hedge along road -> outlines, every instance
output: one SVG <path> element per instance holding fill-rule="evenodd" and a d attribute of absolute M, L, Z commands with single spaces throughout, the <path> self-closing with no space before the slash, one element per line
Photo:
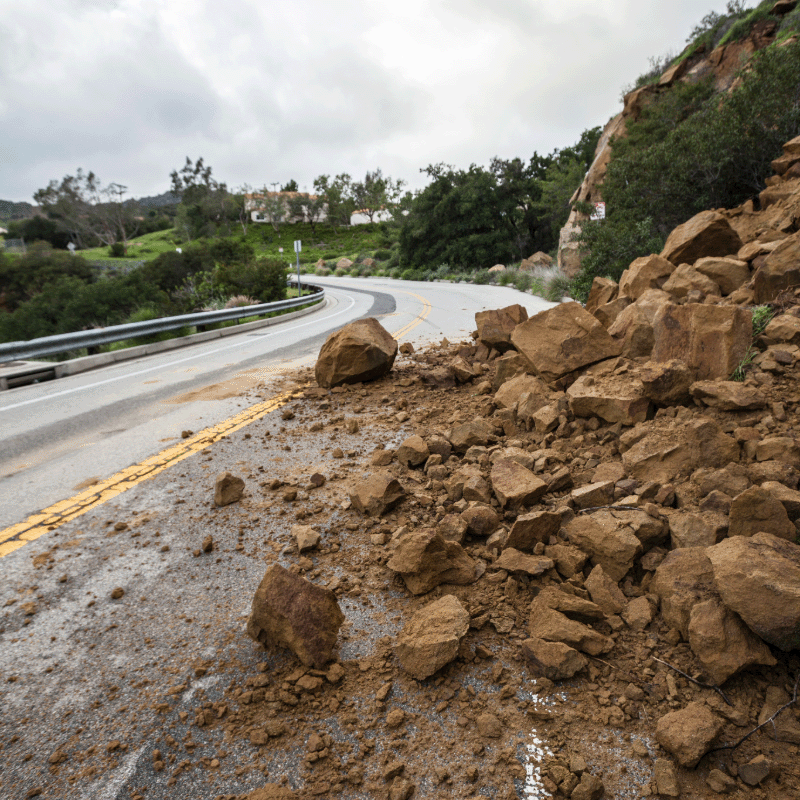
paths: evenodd
<path fill-rule="evenodd" d="M 51 382 L 6 391 L 0 395 L 0 424 L 4 433 L 0 472 L 0 557 L 67 520 L 152 476 L 281 406 L 289 397 L 277 388 L 281 377 L 299 367 L 312 365 L 327 335 L 358 317 L 375 316 L 397 339 L 418 344 L 446 337 L 453 340 L 470 336 L 476 311 L 520 302 L 533 314 L 553 304 L 505 287 L 395 281 L 388 279 L 314 279 L 328 289 L 331 301 L 325 309 L 300 320 L 215 341 L 125 362 Z"/>

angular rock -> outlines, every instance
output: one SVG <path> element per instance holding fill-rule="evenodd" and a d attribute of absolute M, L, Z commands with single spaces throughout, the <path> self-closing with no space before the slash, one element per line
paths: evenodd
<path fill-rule="evenodd" d="M 800 445 L 797 440 L 792 437 L 786 436 L 772 436 L 764 439 L 758 443 L 756 450 L 756 459 L 760 462 L 773 460 L 782 462 L 796 468 L 800 467 Z"/>
<path fill-rule="evenodd" d="M 660 758 L 655 760 L 654 765 L 654 778 L 658 795 L 664 797 L 681 797 L 681 792 L 680 783 L 674 765 L 667 759 Z"/>
<path fill-rule="evenodd" d="M 704 548 L 716 544 L 719 539 L 717 527 L 709 522 L 703 515 L 679 512 L 669 514 L 669 525 L 672 547 L 673 551 L 682 548 Z"/>
<path fill-rule="evenodd" d="M 437 524 L 437 532 L 447 541 L 453 541 L 462 544 L 465 538 L 468 529 L 468 525 L 461 515 L 455 514 L 448 514 Z"/>
<path fill-rule="evenodd" d="M 452 446 L 448 440 L 445 437 L 438 434 L 432 434 L 426 441 L 427 446 L 431 454 L 433 454 L 441 456 L 443 462 L 446 462 L 449 458 L 452 452 Z"/>
<path fill-rule="evenodd" d="M 551 395 L 549 388 L 542 380 L 532 375 L 522 374 L 514 377 L 502 384 L 494 396 L 495 404 L 501 408 L 509 408 L 517 404 L 523 394 L 528 393 L 535 399 L 538 408 L 549 402 Z"/>
<path fill-rule="evenodd" d="M 468 533 L 474 536 L 488 537 L 499 527 L 500 520 L 497 514 L 491 506 L 486 504 L 476 504 L 465 510 L 461 515 L 461 519 L 466 523 Z"/>
<path fill-rule="evenodd" d="M 540 542 L 547 544 L 552 536 L 556 536 L 561 527 L 561 514 L 545 511 L 534 511 L 517 517 L 511 529 L 505 546 L 522 551 L 532 551 L 535 545 Z"/>
<path fill-rule="evenodd" d="M 239 501 L 243 495 L 245 483 L 243 479 L 225 471 L 217 476 L 215 484 L 215 488 L 214 501 L 216 506 L 224 506 Z"/>
<path fill-rule="evenodd" d="M 512 349 L 511 336 L 516 326 L 528 319 L 527 311 L 523 306 L 516 304 L 501 309 L 482 311 L 475 314 L 476 324 L 478 332 L 478 339 L 488 347 L 502 353 Z"/>
<path fill-rule="evenodd" d="M 603 610 L 596 604 L 582 597 L 564 591 L 552 585 L 543 588 L 535 597 L 531 605 L 531 614 L 537 614 L 549 609 L 557 611 L 572 619 L 582 622 L 591 623 L 602 621 L 605 617 Z"/>
<path fill-rule="evenodd" d="M 749 628 L 766 642 L 786 651 L 800 648 L 800 546 L 766 533 L 757 533 L 751 537 L 735 536 L 705 550 L 713 566 L 714 584 L 725 605 L 740 616 Z"/>
<path fill-rule="evenodd" d="M 299 552 L 303 552 L 314 549 L 319 545 L 321 538 L 320 534 L 310 526 L 304 525 L 294 525 L 290 531 L 295 540 Z"/>
<path fill-rule="evenodd" d="M 251 638 L 265 646 L 273 644 L 288 648 L 307 666 L 321 669 L 330 659 L 338 634 L 339 629 L 345 618 L 332 591 L 316 585 L 290 572 L 275 563 L 267 569 L 253 598 L 251 614 L 247 624 L 247 633 Z"/>
<path fill-rule="evenodd" d="M 622 613 L 622 618 L 631 629 L 640 631 L 645 629 L 652 621 L 654 616 L 653 609 L 646 597 L 638 597 L 632 599 L 626 606 Z"/>
<path fill-rule="evenodd" d="M 755 272 L 753 280 L 754 296 L 754 303 L 759 304 L 771 302 L 785 289 L 796 287 L 800 282 L 800 231 L 787 238 L 767 256 Z"/>
<path fill-rule="evenodd" d="M 493 427 L 490 423 L 483 419 L 478 419 L 470 422 L 460 424 L 455 426 L 448 437 L 453 449 L 459 454 L 463 454 L 471 447 L 476 445 L 485 446 L 493 442 L 496 438 Z"/>
<path fill-rule="evenodd" d="M 613 640 L 606 637 L 582 623 L 571 619 L 559 612 L 548 608 L 543 608 L 531 613 L 529 624 L 529 633 L 532 638 L 553 642 L 561 642 L 569 646 L 591 655 L 597 656 L 612 649 L 614 644 Z"/>
<path fill-rule="evenodd" d="M 657 724 L 655 736 L 660 745 L 675 757 L 680 765 L 689 769 L 694 768 L 724 727 L 724 720 L 717 716 L 703 702 L 692 702 L 683 709 L 669 713 L 660 718 Z"/>
<path fill-rule="evenodd" d="M 400 463 L 407 467 L 414 467 L 424 463 L 430 455 L 428 447 L 424 440 L 419 435 L 413 435 L 405 440 L 396 451 L 395 456 Z"/>
<path fill-rule="evenodd" d="M 774 717 L 770 725 L 770 734 L 779 741 L 789 742 L 800 745 L 800 724 L 791 714 L 784 712 L 775 716 L 776 712 L 789 703 L 791 699 L 788 693 L 779 686 L 769 686 L 766 691 L 765 702 L 759 714 L 757 722 L 760 726 Z"/>
<path fill-rule="evenodd" d="M 601 481 L 583 486 L 573 490 L 571 494 L 571 498 L 576 508 L 581 509 L 593 508 L 608 505 L 613 501 L 615 485 L 612 481 Z"/>
<path fill-rule="evenodd" d="M 766 644 L 749 630 L 740 617 L 723 605 L 717 598 L 713 597 L 694 605 L 690 611 L 689 634 L 689 644 L 712 683 L 720 686 L 730 677 L 745 668 L 755 665 L 773 666 L 777 663 Z"/>
<path fill-rule="evenodd" d="M 661 289 L 675 269 L 673 263 L 659 255 L 652 254 L 634 260 L 622 274 L 619 286 L 619 292 L 620 296 L 628 297 L 632 300 L 636 300 L 649 289 Z"/>
<path fill-rule="evenodd" d="M 617 296 L 618 290 L 618 286 L 616 282 L 609 278 L 601 277 L 594 277 L 585 307 L 588 312 L 593 314 L 596 309 L 612 301 Z"/>
<path fill-rule="evenodd" d="M 581 776 L 580 781 L 570 796 L 572 800 L 597 800 L 604 796 L 605 788 L 602 779 L 585 771 Z"/>
<path fill-rule="evenodd" d="M 492 382 L 492 387 L 495 392 L 507 381 L 521 373 L 526 374 L 530 372 L 531 368 L 530 364 L 524 356 L 516 351 L 508 351 L 495 361 L 495 375 Z"/>
<path fill-rule="evenodd" d="M 423 594 L 443 583 L 462 585 L 474 582 L 478 576 L 477 565 L 457 542 L 447 541 L 434 529 L 422 529 L 413 531 L 401 539 L 392 557 L 387 564 L 390 569 L 400 574 L 411 594 Z"/>
<path fill-rule="evenodd" d="M 329 388 L 346 384 L 370 381 L 382 377 L 390 372 L 398 351 L 398 345 L 395 339 L 387 332 L 375 318 L 368 318 L 350 323 L 329 336 L 320 351 L 315 367 L 315 377 L 319 386 Z"/>
<path fill-rule="evenodd" d="M 608 616 L 620 614 L 625 607 L 627 602 L 617 583 L 610 578 L 604 571 L 599 564 L 594 567 L 583 584 L 589 593 L 593 602 Z"/>
<path fill-rule="evenodd" d="M 616 375 L 612 374 L 596 378 L 591 375 L 581 375 L 567 390 L 571 412 L 577 417 L 598 417 L 612 424 L 620 422 L 624 425 L 629 426 L 645 421 L 650 400 L 644 395 L 644 387 L 639 379 L 630 375 Z"/>
<path fill-rule="evenodd" d="M 642 545 L 630 528 L 621 523 L 609 512 L 603 511 L 576 517 L 565 527 L 569 542 L 587 554 L 594 565 L 600 564 L 605 572 L 615 581 L 619 581 L 631 568 L 635 560 L 642 552 Z"/>
<path fill-rule="evenodd" d="M 350 498 L 352 505 L 359 511 L 370 516 L 381 516 L 401 502 L 406 495 L 405 491 L 402 486 L 390 473 L 382 472 L 376 472 L 368 476 L 356 484 Z"/>
<path fill-rule="evenodd" d="M 593 315 L 606 329 L 610 328 L 623 310 L 631 304 L 630 298 L 624 297 L 618 297 L 610 302 L 600 306 L 594 310 Z"/>
<path fill-rule="evenodd" d="M 727 380 L 744 358 L 751 345 L 752 339 L 751 312 L 740 307 L 691 303 L 684 305 L 663 304 L 656 314 L 653 326 L 655 342 L 652 357 L 652 361 L 665 362 L 674 359 L 682 360 L 692 371 L 696 380 Z"/>
<path fill-rule="evenodd" d="M 745 764 L 739 765 L 738 770 L 738 776 L 747 786 L 757 786 L 769 776 L 771 768 L 770 763 L 764 755 L 760 754 Z"/>
<path fill-rule="evenodd" d="M 457 357 L 450 363 L 450 369 L 454 377 L 458 383 L 466 383 L 472 380 L 481 374 L 480 371 L 476 371 L 464 357 Z"/>
<path fill-rule="evenodd" d="M 791 489 L 783 484 L 775 481 L 768 481 L 762 484 L 762 488 L 768 490 L 770 494 L 781 502 L 785 509 L 790 520 L 794 522 L 800 518 L 800 493 L 796 490 Z"/>
<path fill-rule="evenodd" d="M 505 727 L 498 717 L 489 712 L 485 712 L 477 716 L 476 724 L 479 735 L 485 738 L 500 738 L 503 734 Z"/>
<path fill-rule="evenodd" d="M 534 369 L 544 380 L 553 381 L 566 374 L 589 364 L 619 355 L 621 345 L 614 341 L 601 324 L 578 303 L 568 302 L 539 313 L 515 328 L 511 338 L 513 345 L 528 358 Z"/>
<path fill-rule="evenodd" d="M 687 263 L 692 265 L 701 258 L 716 256 L 722 257 L 737 253 L 742 245 L 741 239 L 723 215 L 715 211 L 703 211 L 673 230 L 668 237 L 660 255 L 675 265 Z"/>
<path fill-rule="evenodd" d="M 733 258 L 710 257 L 698 259 L 694 265 L 694 269 L 714 281 L 719 288 L 723 296 L 727 296 L 750 280 L 750 270 L 747 262 Z"/>
<path fill-rule="evenodd" d="M 763 333 L 763 338 L 773 343 L 779 343 L 800 344 L 800 319 L 790 314 L 782 314 L 773 318 L 769 323 Z"/>
<path fill-rule="evenodd" d="M 762 486 L 753 486 L 738 495 L 731 505 L 729 517 L 729 536 L 741 536 L 750 537 L 759 532 L 766 532 L 785 540 L 793 542 L 798 534 L 795 526 L 790 520 L 782 503 Z"/>
<path fill-rule="evenodd" d="M 736 790 L 737 786 L 735 779 L 718 769 L 711 769 L 705 782 L 716 794 L 726 794 L 731 793 Z"/>
<path fill-rule="evenodd" d="M 556 569 L 561 576 L 568 579 L 573 576 L 582 571 L 588 558 L 588 556 L 576 547 L 566 544 L 558 544 L 545 547 L 545 555 L 554 561 Z"/>
<path fill-rule="evenodd" d="M 458 653 L 460 642 L 469 630 L 470 614 L 457 598 L 451 595 L 445 596 L 425 606 L 414 614 L 398 634 L 394 650 L 403 669 L 415 679 L 422 680 L 432 675 L 455 658 Z"/>
<path fill-rule="evenodd" d="M 501 506 L 517 507 L 536 503 L 547 491 L 547 484 L 539 478 L 532 472 L 511 459 L 500 459 L 492 466 L 490 477 L 492 488 Z"/>
<path fill-rule="evenodd" d="M 532 576 L 538 576 L 554 567 L 554 562 L 546 556 L 526 554 L 512 548 L 505 548 L 498 559 L 490 566 L 494 569 L 502 569 L 509 572 L 522 573 Z"/>
<path fill-rule="evenodd" d="M 679 631 L 686 640 L 689 636 L 689 626 L 692 608 L 697 604 L 713 597 L 715 593 L 713 566 L 707 554 L 712 548 L 691 547 L 675 550 L 669 553 L 656 570 L 650 587 L 651 591 L 659 598 L 662 617 L 668 626 Z"/>
<path fill-rule="evenodd" d="M 535 675 L 541 675 L 553 681 L 564 680 L 572 677 L 589 664 L 586 657 L 573 648 L 561 642 L 549 642 L 542 639 L 531 638 L 522 641 L 522 653 Z"/>
<path fill-rule="evenodd" d="M 645 396 L 651 401 L 660 406 L 682 405 L 690 401 L 690 387 L 694 379 L 691 372 L 684 362 L 677 359 L 673 359 L 662 363 L 647 361 L 637 372 L 637 376 L 641 382 Z"/>
<path fill-rule="evenodd" d="M 712 279 L 701 273 L 688 264 L 680 264 L 663 286 L 663 290 L 677 298 L 685 298 L 691 291 L 698 291 L 704 296 L 721 296 L 720 288 Z"/>
<path fill-rule="evenodd" d="M 747 386 L 740 382 L 719 380 L 717 381 L 699 381 L 692 384 L 690 388 L 690 392 L 693 398 L 707 406 L 725 411 L 733 411 L 756 410 L 766 406 L 766 396 L 758 388 Z"/>

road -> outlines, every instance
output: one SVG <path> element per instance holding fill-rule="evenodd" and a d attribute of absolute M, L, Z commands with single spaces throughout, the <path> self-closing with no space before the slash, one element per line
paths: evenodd
<path fill-rule="evenodd" d="M 240 412 L 245 405 L 241 395 L 248 392 L 268 397 L 283 375 L 300 366 L 312 364 L 325 338 L 333 331 L 358 318 L 375 315 L 394 336 L 417 345 L 446 337 L 453 341 L 470 336 L 476 311 L 521 302 L 532 314 L 552 305 L 540 299 L 505 287 L 395 281 L 390 279 L 313 279 L 327 288 L 330 300 L 325 309 L 296 321 L 126 362 L 50 382 L 17 388 L 0 394 L 0 423 L 4 435 L 0 464 L 0 531 L 23 520 L 179 443 L 183 431 L 201 432 Z"/>

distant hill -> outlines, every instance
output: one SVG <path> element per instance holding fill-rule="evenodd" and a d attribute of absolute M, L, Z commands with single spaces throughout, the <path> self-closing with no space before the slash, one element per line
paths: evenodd
<path fill-rule="evenodd" d="M 136 199 L 135 202 L 144 207 L 151 208 L 157 208 L 171 205 L 175 205 L 180 202 L 180 198 L 171 192 L 167 191 L 159 195 L 140 198 Z"/>
<path fill-rule="evenodd" d="M 38 206 L 25 202 L 17 202 L 5 200 L 0 200 L 0 220 L 7 221 L 11 221 L 24 219 L 32 217 L 38 212 Z"/>

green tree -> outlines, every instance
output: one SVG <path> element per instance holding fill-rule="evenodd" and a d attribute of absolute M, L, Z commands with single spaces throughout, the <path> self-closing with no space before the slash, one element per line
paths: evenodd
<path fill-rule="evenodd" d="M 226 184 L 216 181 L 212 175 L 212 168 L 204 164 L 204 158 L 200 158 L 193 164 L 188 156 L 186 162 L 180 171 L 174 170 L 171 174 L 171 191 L 180 198 L 176 224 L 177 231 L 187 240 L 197 239 L 206 236 L 213 236 L 219 233 L 224 235 L 230 233 L 230 219 L 236 212 L 232 211 L 230 198 Z"/>
<path fill-rule="evenodd" d="M 286 299 L 286 262 L 279 258 L 264 257 L 247 263 L 239 262 L 217 264 L 213 271 L 212 284 L 219 294 L 226 297 L 242 295 L 258 299 L 263 303 Z"/>
<path fill-rule="evenodd" d="M 355 209 L 355 203 L 352 193 L 352 180 L 350 174 L 342 173 L 332 179 L 327 175 L 320 175 L 314 181 L 315 193 L 323 199 L 328 222 L 334 230 L 339 226 L 349 226 L 352 214 Z"/>
<path fill-rule="evenodd" d="M 316 226 L 324 213 L 325 203 L 324 197 L 320 195 L 311 195 L 307 193 L 296 192 L 288 198 L 289 216 L 293 218 L 299 218 L 306 223 L 310 225 L 312 232 L 312 237 L 316 235 Z"/>
<path fill-rule="evenodd" d="M 364 180 L 352 183 L 351 188 L 352 195 L 356 210 L 365 214 L 372 223 L 376 214 L 383 210 L 391 211 L 400 194 L 405 182 L 401 180 L 395 180 L 383 175 L 379 167 L 373 172 L 367 172 Z"/>
<path fill-rule="evenodd" d="M 280 188 L 280 192 L 299 192 L 299 187 L 296 180 L 292 179 Z"/>

